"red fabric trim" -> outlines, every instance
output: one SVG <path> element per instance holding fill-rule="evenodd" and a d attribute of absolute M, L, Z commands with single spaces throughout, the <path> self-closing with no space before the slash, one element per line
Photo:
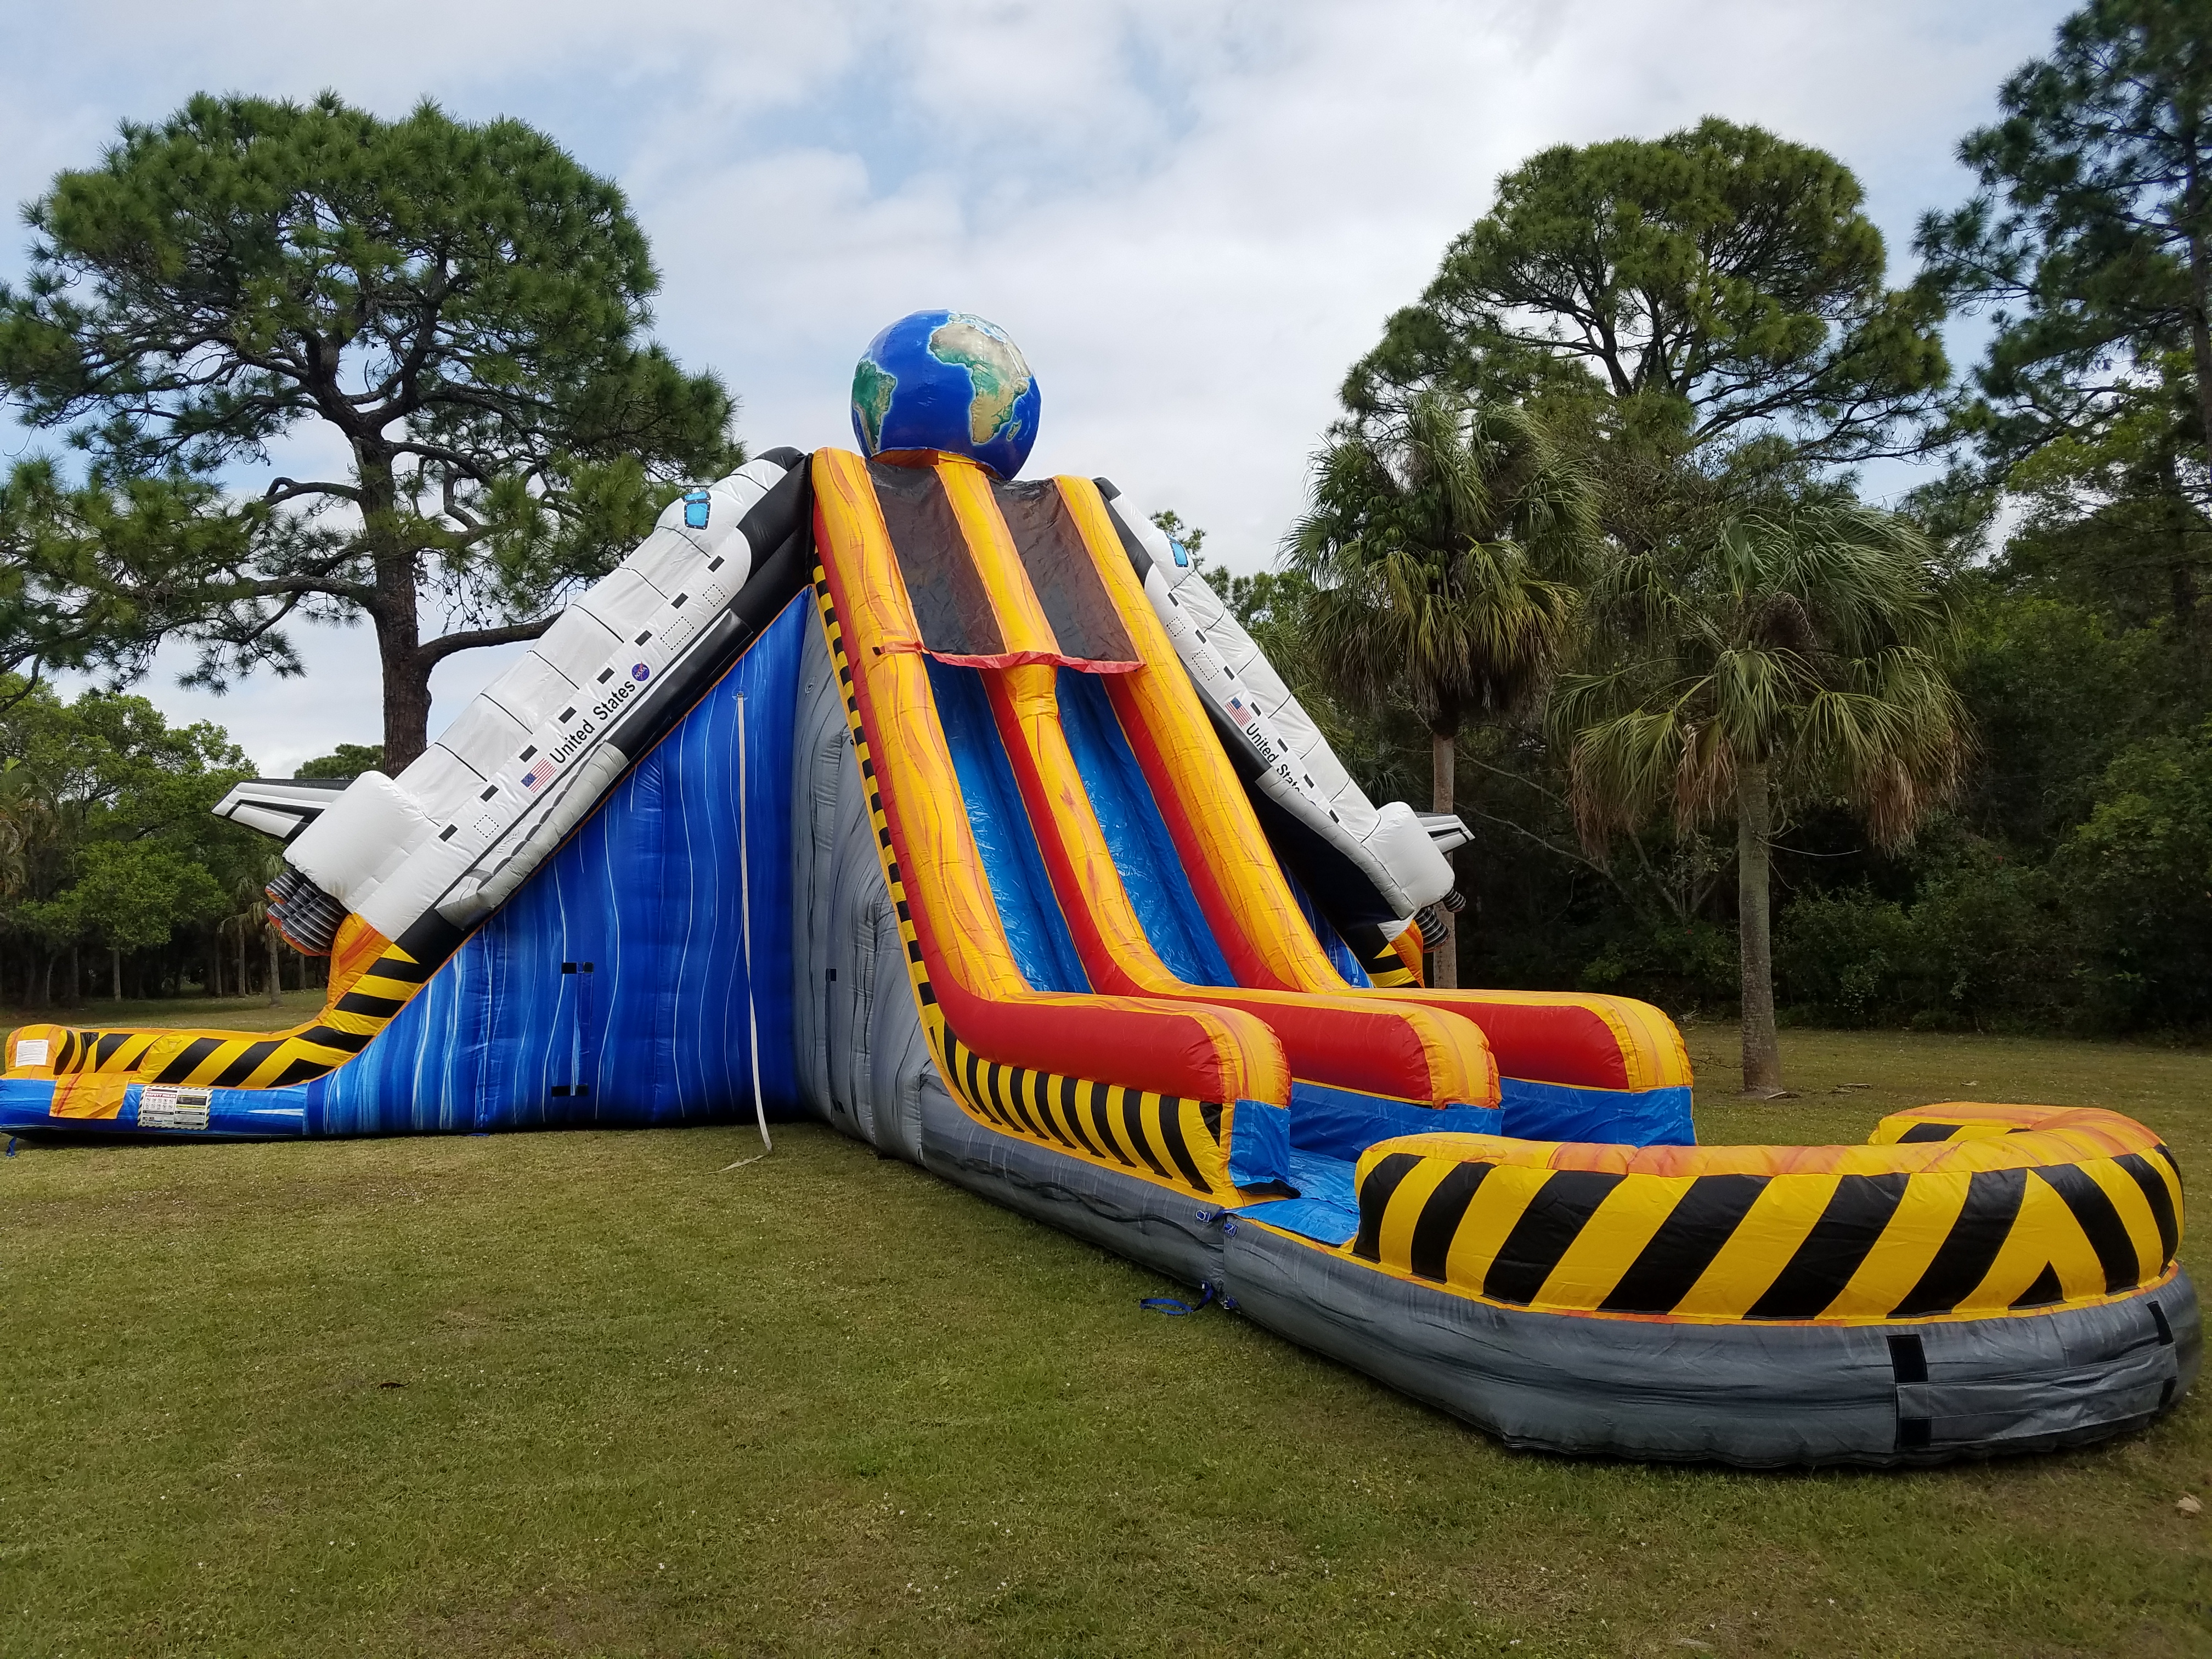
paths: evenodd
<path fill-rule="evenodd" d="M 1508 1077 L 1575 1086 L 1623 1091 L 1631 1085 L 1620 1035 L 1596 1011 L 1569 1003 L 1528 1004 L 1486 1000 L 1484 992 L 1405 988 L 1389 993 L 1393 1000 L 1416 1004 L 1471 1018 L 1483 1030 L 1502 1073 Z"/>
<path fill-rule="evenodd" d="M 1026 651 L 987 655 L 974 655 L 932 651 L 921 647 L 896 647 L 920 651 L 948 665 L 975 668 L 1004 669 L 1032 665 L 1046 665 L 1102 675 L 1117 675 L 1133 672 L 1142 665 L 1133 661 L 1081 659 L 1053 653 Z"/>

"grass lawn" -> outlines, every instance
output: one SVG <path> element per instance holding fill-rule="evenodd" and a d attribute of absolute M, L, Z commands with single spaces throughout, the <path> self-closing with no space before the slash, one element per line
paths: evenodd
<path fill-rule="evenodd" d="M 2184 1492 L 2212 1501 L 2212 1414 L 2200 1395 L 2148 1435 L 2084 1452 L 1922 1473 L 1760 1475 L 1522 1455 L 1217 1310 L 1177 1320 L 1139 1310 L 1159 1279 L 817 1127 L 790 1126 L 766 1161 L 748 1130 L 719 1129 L 254 1146 L 29 1146 L 1 1163 L 0 1654 L 146 1654 L 1639 1655 L 2168 1656 L 2212 1652 L 2212 1516 L 2177 1513 Z M 2212 1166 L 2212 1055 L 2156 1048 L 1929 1036 L 1785 1032 L 1793 1102 L 1733 1103 L 1730 1030 L 1694 1030 L 1705 1139 L 1861 1139 L 1883 1109 L 1954 1097 L 2113 1103 L 2162 1129 L 2191 1174 Z"/>
<path fill-rule="evenodd" d="M 281 992 L 279 1004 L 270 1006 L 263 994 L 246 998 L 232 997 L 113 1000 L 103 998 L 85 1000 L 75 1008 L 27 1009 L 0 1006 L 0 1039 L 17 1025 L 38 1023 L 79 1026 L 199 1027 L 245 1031 L 272 1030 L 299 1024 L 315 1015 L 324 1005 L 325 992 L 319 988 Z"/>

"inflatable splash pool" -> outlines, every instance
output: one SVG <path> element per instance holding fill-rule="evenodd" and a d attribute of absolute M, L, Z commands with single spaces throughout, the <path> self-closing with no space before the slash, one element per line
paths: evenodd
<path fill-rule="evenodd" d="M 2149 1129 L 2106 1110 L 1956 1102 L 1887 1117 L 1856 1147 L 1697 1146 L 1680 1035 L 1658 1011 L 1626 998 L 1425 988 L 1420 947 L 1449 913 L 1456 821 L 1370 803 L 1187 557 L 1103 480 L 1004 478 L 953 433 L 941 448 L 771 454 L 672 504 L 652 536 L 404 770 L 329 791 L 279 781 L 241 785 L 221 810 L 284 840 L 288 869 L 271 896 L 289 937 L 331 958 L 327 1006 L 295 1031 L 261 1034 L 26 1026 L 9 1039 L 0 1129 L 192 1137 L 369 1134 L 815 1115 L 877 1148 L 1208 1291 L 1225 1306 L 1520 1445 L 1645 1457 L 1892 1464 L 2078 1443 L 2149 1422 L 2191 1386 L 2203 1342 L 2196 1293 L 2179 1260 L 2184 1195 L 2173 1158 Z M 990 362 L 996 397 L 1025 418 L 1012 356 Z M 962 349 L 992 354 L 1000 337 L 969 328 Z"/>

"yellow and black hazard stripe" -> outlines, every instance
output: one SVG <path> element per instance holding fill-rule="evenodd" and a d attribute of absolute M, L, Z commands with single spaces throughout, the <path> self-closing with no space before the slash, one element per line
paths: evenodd
<path fill-rule="evenodd" d="M 2021 1132 L 2016 1126 L 1984 1122 L 1920 1120 L 1904 1126 L 1893 1138 L 1897 1144 L 1952 1141 Z"/>
<path fill-rule="evenodd" d="M 245 1089 L 280 1088 L 319 1078 L 362 1051 L 416 994 L 451 951 L 434 948 L 447 942 L 410 937 L 415 951 L 375 939 L 357 919 L 349 919 L 356 937 L 383 948 L 349 983 L 339 967 L 335 993 L 316 1018 L 304 1026 L 273 1033 L 237 1033 L 53 1027 L 21 1029 L 14 1039 L 47 1035 L 50 1044 L 48 1070 L 54 1078 L 120 1077 L 147 1083 Z M 343 938 L 332 955 L 337 968 L 346 949 Z"/>
<path fill-rule="evenodd" d="M 1024 1068 L 988 1060 L 963 1042 L 946 1020 L 928 975 L 901 873 L 826 569 L 817 558 L 812 574 L 817 604 L 838 683 L 878 847 L 927 1041 L 951 1093 L 969 1115 L 994 1128 L 1097 1164 L 1210 1195 L 1227 1185 L 1205 1173 L 1223 1167 L 1226 1109 L 1222 1103 L 1195 1100 Z"/>
<path fill-rule="evenodd" d="M 993 1127 L 1073 1153 L 1210 1194 L 1217 1190 L 1194 1156 L 1194 1146 L 1209 1144 L 1217 1160 L 1222 1143 L 1224 1109 L 1220 1104 L 1039 1072 L 984 1060 L 961 1042 L 940 1016 L 930 1040 L 957 1096 Z"/>
<path fill-rule="evenodd" d="M 2081 1156 L 2077 1139 L 2021 1131 L 1998 1157 L 1966 1157 L 1990 1139 L 1893 1149 L 1907 1167 L 1868 1169 L 1869 1148 L 1841 1149 L 1858 1168 L 1790 1169 L 1784 1149 L 1680 1149 L 1684 1152 L 1778 1152 L 1777 1170 L 1662 1174 L 1546 1166 L 1540 1156 L 1454 1154 L 1421 1143 L 1387 1143 L 1363 1156 L 1358 1173 L 1360 1225 L 1350 1253 L 1379 1266 L 1490 1302 L 1542 1310 L 1711 1320 L 1869 1322 L 2028 1312 L 2115 1297 L 2161 1279 L 2172 1271 L 2181 1233 L 2181 1182 L 2169 1151 L 2142 1130 L 2137 1146 L 2115 1140 L 2104 1156 Z"/>
<path fill-rule="evenodd" d="M 1879 1145 L 1960 1141 L 2020 1133 L 2043 1127 L 2052 1113 L 2050 1108 L 1960 1103 L 1948 1103 L 1897 1113 L 1883 1118 L 1869 1137 L 1869 1144 Z"/>
<path fill-rule="evenodd" d="M 1387 936 L 1380 925 L 1358 924 L 1339 928 L 1339 933 L 1375 988 L 1419 988 L 1422 983 L 1419 970 L 1420 934 L 1417 925 L 1408 921 L 1395 936 Z"/>

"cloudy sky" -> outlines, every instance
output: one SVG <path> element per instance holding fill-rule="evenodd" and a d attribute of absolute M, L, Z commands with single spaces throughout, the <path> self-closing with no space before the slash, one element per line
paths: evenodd
<path fill-rule="evenodd" d="M 1240 569 L 1263 565 L 1299 503 L 1304 469 L 1344 371 L 1427 279 L 1446 240 L 1486 209 L 1498 174 L 1542 145 L 1662 133 L 1716 112 L 1830 149 L 1859 172 L 1901 276 L 1916 217 L 1965 193 L 1955 141 L 1990 113 L 1997 82 L 2045 46 L 2068 5 L 2048 0 L 939 0 L 922 7 L 880 0 L 77 0 L 0 9 L 0 197 L 31 199 L 59 168 L 90 164 L 123 118 L 156 119 L 199 88 L 305 97 L 325 88 L 391 117 L 427 94 L 461 118 L 523 117 L 626 187 L 665 275 L 657 331 L 684 362 L 717 368 L 744 399 L 743 433 L 753 446 L 851 444 L 845 397 L 857 350 L 884 321 L 921 306 L 957 306 L 996 319 L 1022 344 L 1044 392 L 1042 434 L 1029 471 L 1103 474 L 1209 531 L 1208 553 Z M 304 682 L 249 684 L 221 700 L 179 689 L 173 665 L 141 689 L 174 716 L 222 720 L 267 772 L 379 732 L 373 652 L 360 630 L 307 629 L 299 639 L 313 670 Z M 471 653 L 440 668 L 434 726 L 497 669 L 504 653 Z M 0 232 L 0 278 L 21 271 L 23 233 Z M 40 441 L 0 430 L 13 454 Z"/>

